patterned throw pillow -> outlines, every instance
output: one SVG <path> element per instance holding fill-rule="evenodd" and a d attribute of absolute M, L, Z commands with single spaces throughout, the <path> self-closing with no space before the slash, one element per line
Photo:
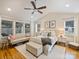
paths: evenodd
<path fill-rule="evenodd" d="M 13 35 L 9 35 L 8 38 L 8 39 L 15 40 L 17 38 Z"/>
<path fill-rule="evenodd" d="M 47 45 L 52 45 L 51 39 L 49 38 L 41 38 L 42 42 L 42 44 L 43 46 L 49 44 Z"/>

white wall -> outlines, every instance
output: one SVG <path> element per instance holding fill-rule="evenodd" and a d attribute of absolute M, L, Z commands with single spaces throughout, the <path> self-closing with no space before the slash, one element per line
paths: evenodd
<path fill-rule="evenodd" d="M 79 32 L 78 33 L 79 30 L 78 29 L 79 25 L 78 27 L 79 23 L 78 25 L 79 21 L 79 15 L 78 17 L 79 14 L 71 13 L 49 13 L 49 14 L 42 18 L 37 21 L 36 23 L 40 23 L 41 25 L 41 29 L 46 30 L 51 30 L 49 28 L 45 28 L 45 22 L 51 20 L 55 20 L 56 22 L 56 28 L 54 28 L 57 32 L 57 34 L 62 33 L 64 34 L 64 22 L 69 18 L 74 17 L 75 25 L 74 24 L 75 28 L 75 34 L 74 35 L 75 37 L 78 36 Z M 74 40 L 74 37 L 70 36 L 72 37 L 67 37 L 70 39 Z M 78 40 L 79 40 L 79 39 L 78 38 Z"/>
<path fill-rule="evenodd" d="M 45 21 L 54 20 L 56 21 L 56 28 L 63 28 L 64 27 L 64 23 L 63 23 L 66 19 L 67 21 L 67 18 L 75 17 L 76 19 L 77 14 L 73 14 L 69 13 L 70 14 L 64 13 L 50 13 L 44 17 L 43 18 L 38 20 L 37 22 L 40 22 L 42 26 L 43 29 L 44 27 L 44 23 Z"/>
<path fill-rule="evenodd" d="M 0 40 L 1 38 L 1 16 L 0 18 Z"/>
<path fill-rule="evenodd" d="M 34 21 L 31 20 L 31 27 L 30 25 L 31 31 L 31 36 L 34 36 Z"/>

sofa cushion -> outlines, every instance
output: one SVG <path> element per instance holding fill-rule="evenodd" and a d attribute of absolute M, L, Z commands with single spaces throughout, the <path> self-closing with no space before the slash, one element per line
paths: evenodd
<path fill-rule="evenodd" d="M 25 36 L 24 38 L 14 39 L 16 40 L 11 40 L 11 43 L 14 44 L 25 41 L 28 41 L 29 39 L 28 40 Z"/>
<path fill-rule="evenodd" d="M 8 38 L 10 40 L 15 40 L 16 38 L 17 37 L 13 35 L 9 35 Z"/>
<path fill-rule="evenodd" d="M 39 36 L 35 37 L 32 37 L 30 41 L 37 43 L 37 44 L 41 44 L 42 45 L 41 37 Z"/>
<path fill-rule="evenodd" d="M 49 44 L 47 45 L 52 45 L 51 40 L 50 38 L 41 38 L 42 42 L 42 44 L 43 46 Z"/>
<path fill-rule="evenodd" d="M 54 37 L 48 37 L 50 38 L 52 43 L 58 40 Z"/>

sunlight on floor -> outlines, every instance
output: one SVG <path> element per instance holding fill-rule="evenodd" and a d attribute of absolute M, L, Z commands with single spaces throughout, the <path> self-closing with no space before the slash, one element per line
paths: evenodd
<path fill-rule="evenodd" d="M 66 59 L 75 59 L 75 56 L 70 53 L 66 53 L 65 58 Z"/>

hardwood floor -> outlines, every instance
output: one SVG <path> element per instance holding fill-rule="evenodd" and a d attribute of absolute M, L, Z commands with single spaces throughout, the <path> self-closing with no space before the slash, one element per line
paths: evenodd
<path fill-rule="evenodd" d="M 77 50 L 70 48 L 66 48 L 66 59 L 79 59 L 79 50 Z"/>
<path fill-rule="evenodd" d="M 65 59 L 79 59 L 79 50 L 78 50 L 71 48 L 60 45 L 58 46 L 63 47 L 66 49 L 65 52 Z"/>
<path fill-rule="evenodd" d="M 1 50 L 0 48 L 0 59 L 25 59 L 25 57 L 19 52 L 14 48 L 9 48 L 5 50 Z M 66 48 L 66 50 L 65 59 L 79 59 L 79 51 L 75 50 L 71 48 Z M 59 46 L 62 47 L 64 46 Z"/>
<path fill-rule="evenodd" d="M 0 48 L 0 59 L 25 59 L 25 57 L 14 48 L 7 48 L 9 49 L 1 50 Z"/>

